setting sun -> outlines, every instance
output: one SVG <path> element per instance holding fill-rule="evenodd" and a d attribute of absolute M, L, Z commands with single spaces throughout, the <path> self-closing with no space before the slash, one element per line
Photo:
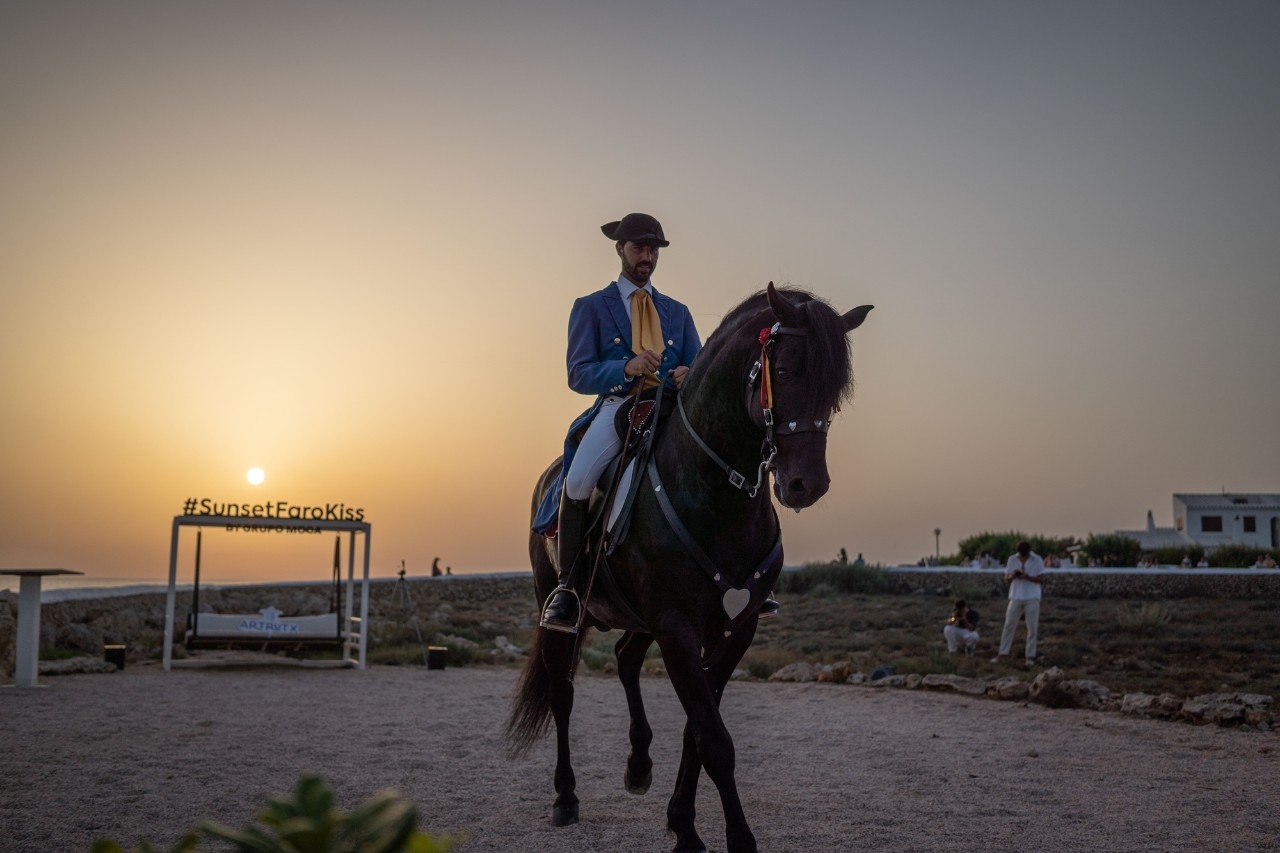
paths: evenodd
<path fill-rule="evenodd" d="M 256 486 L 261 484 L 265 479 L 265 472 L 260 467 L 253 467 L 248 470 L 246 477 L 250 484 Z"/>

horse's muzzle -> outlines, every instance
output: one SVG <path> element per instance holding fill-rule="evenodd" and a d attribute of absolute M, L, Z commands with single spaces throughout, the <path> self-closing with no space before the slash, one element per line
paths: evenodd
<path fill-rule="evenodd" d="M 820 474 L 801 475 L 786 477 L 775 477 L 774 488 L 775 495 L 783 506 L 798 511 L 811 506 L 827 493 L 830 485 L 830 477 L 824 472 Z"/>

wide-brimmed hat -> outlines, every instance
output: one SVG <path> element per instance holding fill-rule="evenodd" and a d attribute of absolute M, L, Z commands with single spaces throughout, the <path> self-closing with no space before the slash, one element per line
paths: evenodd
<path fill-rule="evenodd" d="M 641 213 L 629 213 L 620 220 L 607 223 L 601 226 L 601 231 L 611 240 L 623 242 L 651 243 L 660 247 L 667 247 L 669 243 L 664 236 L 662 226 L 655 217 Z"/>

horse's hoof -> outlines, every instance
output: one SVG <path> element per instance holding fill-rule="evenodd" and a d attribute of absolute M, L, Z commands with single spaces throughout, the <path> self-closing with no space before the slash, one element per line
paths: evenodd
<path fill-rule="evenodd" d="M 707 849 L 706 846 L 699 841 L 696 846 L 688 846 L 680 844 L 673 848 L 673 853 L 706 853 Z"/>
<path fill-rule="evenodd" d="M 570 805 L 562 805 L 558 804 L 553 807 L 553 825 L 557 827 L 561 827 L 579 823 L 579 809 L 577 803 Z"/>
<path fill-rule="evenodd" d="M 641 777 L 634 776 L 629 769 L 624 774 L 624 787 L 627 792 L 634 795 L 642 795 L 646 794 L 650 787 L 652 780 L 652 773 L 648 772 Z"/>
<path fill-rule="evenodd" d="M 677 843 L 673 849 L 673 853 L 706 853 L 707 849 L 705 845 L 696 831 L 690 829 L 687 833 L 674 831 L 668 827 L 668 831 L 672 832 L 676 837 Z"/>

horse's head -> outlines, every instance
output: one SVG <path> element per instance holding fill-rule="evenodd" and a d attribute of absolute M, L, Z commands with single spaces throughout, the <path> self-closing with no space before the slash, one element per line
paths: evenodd
<path fill-rule="evenodd" d="M 782 505 L 798 511 L 814 504 L 827 492 L 830 482 L 826 460 L 826 437 L 832 416 L 853 388 L 848 332 L 860 326 L 873 306 L 865 305 L 840 315 L 826 303 L 800 291 L 778 291 L 770 281 L 766 291 L 769 309 L 776 323 L 760 331 L 761 368 L 759 381 L 753 386 L 748 404 L 753 418 L 766 432 L 766 443 L 772 442 L 775 495 Z"/>

